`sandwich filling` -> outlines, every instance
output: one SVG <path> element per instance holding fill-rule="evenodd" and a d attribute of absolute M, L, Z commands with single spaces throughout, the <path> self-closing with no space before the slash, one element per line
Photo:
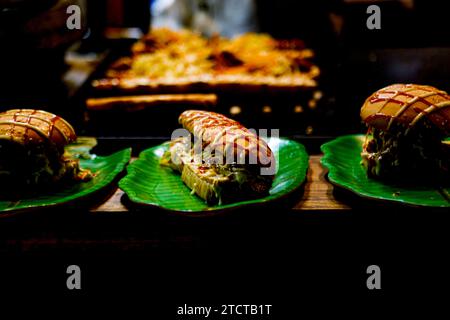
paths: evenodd
<path fill-rule="evenodd" d="M 195 151 L 194 146 L 190 147 L 191 142 L 189 137 L 182 137 L 171 141 L 167 150 L 161 160 L 161 164 L 169 166 L 173 169 L 181 173 L 181 177 L 184 183 L 196 194 L 210 204 L 217 204 L 227 203 L 235 200 L 253 198 L 259 197 L 267 194 L 271 186 L 273 180 L 273 176 L 260 174 L 260 166 L 255 164 L 242 164 L 237 160 L 231 163 L 218 163 L 215 153 L 208 150 L 208 148 L 203 148 L 201 154 Z"/>
<path fill-rule="evenodd" d="M 64 147 L 77 139 L 72 127 L 63 119 L 46 111 L 30 109 L 13 109 L 0 114 L 0 195 L 12 195 L 37 189 L 49 187 L 61 181 L 88 181 L 92 176 L 89 170 L 82 170 L 77 159 L 73 159 L 65 152 Z"/>
<path fill-rule="evenodd" d="M 399 176 L 401 176 L 406 179 L 447 179 L 450 175 L 450 144 L 446 143 L 444 134 L 425 121 L 413 127 L 407 127 L 398 123 L 393 124 L 389 129 L 385 131 L 374 127 L 370 127 L 364 145 L 362 155 L 362 163 L 367 170 L 369 176 L 378 177 L 385 179 L 394 179 Z"/>
<path fill-rule="evenodd" d="M 78 160 L 71 159 L 66 155 L 62 154 L 56 147 L 50 144 L 41 144 L 25 146 L 6 140 L 0 141 L 0 188 L 5 189 L 14 190 L 20 188 L 26 188 L 36 186 L 47 186 L 63 180 L 88 180 L 91 176 L 90 171 L 82 170 L 79 166 Z"/>

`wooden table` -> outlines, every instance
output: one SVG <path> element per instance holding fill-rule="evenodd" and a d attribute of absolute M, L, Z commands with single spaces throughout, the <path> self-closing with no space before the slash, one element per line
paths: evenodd
<path fill-rule="evenodd" d="M 309 162 L 309 168 L 307 176 L 307 180 L 304 186 L 304 191 L 299 200 L 292 209 L 295 210 L 322 211 L 333 210 L 350 210 L 351 207 L 341 202 L 334 197 L 333 192 L 333 186 L 326 180 L 326 171 L 320 163 L 321 155 L 311 155 Z M 128 208 L 121 201 L 124 192 L 118 188 L 109 199 L 104 203 L 92 209 L 91 212 L 99 213 L 114 212 L 118 213 L 123 212 L 129 212 Z"/>

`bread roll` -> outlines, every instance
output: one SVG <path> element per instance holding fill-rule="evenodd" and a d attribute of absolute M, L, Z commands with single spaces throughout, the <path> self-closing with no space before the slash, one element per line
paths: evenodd
<path fill-rule="evenodd" d="M 413 127 L 422 120 L 428 119 L 430 124 L 434 125 L 446 134 L 450 134 L 450 96 L 446 92 L 430 86 L 411 84 L 394 84 L 379 90 L 371 95 L 365 102 L 361 110 L 361 117 L 364 122 L 370 126 L 385 131 L 389 129 L 394 122 L 410 127 Z"/>
<path fill-rule="evenodd" d="M 269 193 L 275 174 L 276 169 L 274 156 L 266 142 L 258 137 L 255 133 L 235 121 L 218 113 L 194 110 L 189 110 L 182 113 L 179 118 L 179 122 L 195 137 L 193 146 L 189 136 L 185 136 L 174 139 L 169 143 L 169 147 L 161 159 L 161 164 L 168 166 L 181 173 L 181 179 L 192 191 L 209 204 L 219 204 L 265 196 Z"/>
<path fill-rule="evenodd" d="M 50 143 L 56 146 L 59 150 L 63 150 L 64 146 L 76 140 L 76 135 L 74 130 L 70 124 L 60 117 L 45 111 L 29 109 L 13 109 L 0 114 L 0 140 L 9 140 L 21 144 L 31 144 Z"/>
<path fill-rule="evenodd" d="M 204 143 L 212 148 L 223 149 L 223 156 L 227 157 L 228 153 L 233 151 L 236 156 L 246 159 L 249 159 L 251 155 L 257 162 L 260 166 L 269 166 L 274 161 L 272 152 L 265 141 L 236 121 L 217 113 L 197 110 L 189 110 L 182 113 L 179 118 L 179 122 L 186 129 L 191 132 L 194 136 L 202 139 Z"/>
<path fill-rule="evenodd" d="M 65 154 L 64 146 L 75 141 L 77 137 L 71 125 L 60 117 L 45 111 L 29 109 L 15 109 L 0 113 L 0 197 L 16 196 L 24 192 L 41 190 L 41 188 L 53 186 L 61 181 L 86 181 L 92 178 L 91 171 L 80 169 L 78 159 L 71 159 L 69 154 Z"/>

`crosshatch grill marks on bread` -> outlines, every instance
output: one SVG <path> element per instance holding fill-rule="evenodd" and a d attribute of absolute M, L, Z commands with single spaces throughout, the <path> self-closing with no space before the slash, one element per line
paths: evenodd
<path fill-rule="evenodd" d="M 50 142 L 60 149 L 64 148 L 64 146 L 75 141 L 77 137 L 74 130 L 70 124 L 62 118 L 46 111 L 30 109 L 15 109 L 0 113 L 0 137 L 9 139 L 13 141 L 19 140 L 23 143 L 39 143 L 45 140 Z"/>
<path fill-rule="evenodd" d="M 209 204 L 219 204 L 261 197 L 268 194 L 275 177 L 276 171 L 275 157 L 266 142 L 258 137 L 255 133 L 235 121 L 217 113 L 197 110 L 187 110 L 180 115 L 179 121 L 185 129 L 189 131 L 190 135 L 178 137 L 169 142 L 167 151 L 161 156 L 160 165 L 168 166 L 181 174 L 181 179 L 192 191 Z M 194 144 L 192 144 L 191 138 L 194 138 Z"/>
<path fill-rule="evenodd" d="M 182 113 L 179 118 L 180 124 L 195 136 L 202 139 L 203 143 L 214 149 L 223 150 L 225 158 L 231 152 L 230 148 L 233 148 L 234 155 L 248 159 L 251 156 L 257 160 L 257 164 L 264 166 L 269 166 L 273 160 L 273 154 L 265 141 L 254 133 L 236 121 L 228 118 L 220 114 L 212 112 L 193 110 L 189 110 Z"/>
<path fill-rule="evenodd" d="M 361 118 L 368 124 L 376 128 L 383 130 L 389 130 L 393 123 L 397 122 L 412 127 L 416 126 L 422 119 L 427 118 L 431 123 L 444 132 L 448 134 L 450 131 L 450 97 L 446 92 L 430 86 L 411 84 L 395 84 L 380 90 L 371 95 L 365 102 L 361 110 Z"/>

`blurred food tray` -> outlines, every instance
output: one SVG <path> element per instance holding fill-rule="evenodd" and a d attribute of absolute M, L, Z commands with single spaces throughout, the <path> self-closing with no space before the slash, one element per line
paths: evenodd
<path fill-rule="evenodd" d="M 319 69 L 311 60 L 315 54 L 299 40 L 277 40 L 266 34 L 248 33 L 232 39 L 223 38 L 217 35 L 210 38 L 205 38 L 198 34 L 187 30 L 176 31 L 164 28 L 153 30 L 131 46 L 129 52 L 109 65 L 98 78 L 92 81 L 92 96 L 103 96 L 149 94 L 200 93 L 242 93 L 255 94 L 288 93 L 314 90 L 317 86 L 316 80 L 320 73 Z"/>

